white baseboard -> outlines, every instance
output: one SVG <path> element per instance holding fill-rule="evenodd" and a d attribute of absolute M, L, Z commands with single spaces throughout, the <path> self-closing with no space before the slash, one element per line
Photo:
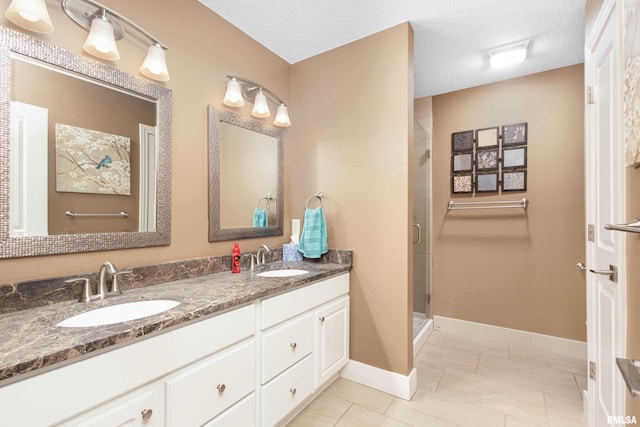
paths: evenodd
<path fill-rule="evenodd" d="M 367 386 L 406 400 L 411 400 L 417 389 L 417 372 L 415 368 L 406 376 L 352 360 L 350 360 L 346 366 L 340 371 L 340 376 L 344 378 Z"/>
<path fill-rule="evenodd" d="M 418 334 L 414 337 L 413 342 L 413 353 L 414 359 L 417 354 L 422 348 L 433 331 L 433 319 L 428 319 L 418 332 Z"/>
<path fill-rule="evenodd" d="M 586 361 L 587 357 L 587 346 L 586 342 L 573 340 L 513 329 L 439 316 L 434 316 L 434 330 L 439 331 L 453 333 L 458 335 L 503 342 L 510 344 L 535 350 L 581 359 Z"/>

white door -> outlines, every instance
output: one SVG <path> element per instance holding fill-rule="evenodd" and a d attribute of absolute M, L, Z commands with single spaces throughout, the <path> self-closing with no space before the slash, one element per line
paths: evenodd
<path fill-rule="evenodd" d="M 589 225 L 587 248 L 587 331 L 589 370 L 590 376 L 588 387 L 588 426 L 605 426 L 612 425 L 610 417 L 625 415 L 625 394 L 624 385 L 616 365 L 615 357 L 625 357 L 625 318 L 624 237 L 624 233 L 606 230 L 604 225 L 626 222 L 624 216 L 624 176 L 621 119 L 620 35 L 620 7 L 615 0 L 606 1 L 590 35 L 587 40 L 585 66 L 587 92 L 586 121 L 586 189 L 587 221 Z"/>

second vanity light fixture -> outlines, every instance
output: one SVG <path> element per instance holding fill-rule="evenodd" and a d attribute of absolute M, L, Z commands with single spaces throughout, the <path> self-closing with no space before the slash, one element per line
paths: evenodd
<path fill-rule="evenodd" d="M 273 125 L 279 127 L 287 127 L 291 125 L 286 104 L 273 92 L 259 84 L 246 79 L 234 76 L 227 76 L 228 80 L 226 92 L 222 103 L 231 107 L 243 107 L 245 99 L 254 104 L 251 114 L 255 117 L 262 118 L 269 117 L 271 114 L 268 103 L 270 101 L 277 106 L 276 116 Z"/>
<path fill-rule="evenodd" d="M 115 41 L 123 38 L 125 34 L 121 21 L 151 41 L 145 60 L 140 68 L 140 72 L 148 78 L 159 81 L 168 81 L 169 77 L 166 61 L 165 51 L 167 47 L 139 26 L 122 15 L 93 0 L 61 0 L 63 11 L 75 22 L 90 32 L 83 46 L 83 50 L 96 57 L 111 61 L 121 59 Z M 31 31 L 42 33 L 52 33 L 54 29 L 46 7 L 45 0 L 13 0 L 5 13 L 6 17 L 15 24 Z"/>

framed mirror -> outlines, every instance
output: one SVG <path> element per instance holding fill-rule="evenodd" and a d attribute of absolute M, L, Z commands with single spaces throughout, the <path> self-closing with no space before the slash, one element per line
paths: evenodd
<path fill-rule="evenodd" d="M 0 258 L 34 256 L 166 245 L 171 243 L 171 122 L 172 94 L 170 90 L 106 65 L 10 29 L 0 27 L 2 38 L 0 45 L 0 224 Z"/>
<path fill-rule="evenodd" d="M 209 167 L 209 241 L 223 241 L 236 239 L 283 235 L 283 156 L 283 130 L 265 125 L 258 121 L 244 118 L 233 112 L 208 106 Z"/>

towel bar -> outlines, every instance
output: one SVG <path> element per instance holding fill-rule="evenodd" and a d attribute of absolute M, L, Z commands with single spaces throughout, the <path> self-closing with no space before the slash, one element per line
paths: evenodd
<path fill-rule="evenodd" d="M 124 218 L 128 217 L 128 213 L 127 213 L 123 211 L 119 213 L 107 214 L 102 214 L 98 213 L 94 214 L 89 214 L 75 213 L 71 211 L 67 211 L 66 210 L 65 215 L 70 218 L 89 217 L 107 217 Z"/>
<path fill-rule="evenodd" d="M 529 203 L 528 199 L 524 198 L 516 201 L 500 201 L 478 202 L 456 202 L 452 200 L 448 202 L 447 209 L 448 210 L 485 209 L 493 209 L 516 208 L 520 208 L 527 209 Z"/>

